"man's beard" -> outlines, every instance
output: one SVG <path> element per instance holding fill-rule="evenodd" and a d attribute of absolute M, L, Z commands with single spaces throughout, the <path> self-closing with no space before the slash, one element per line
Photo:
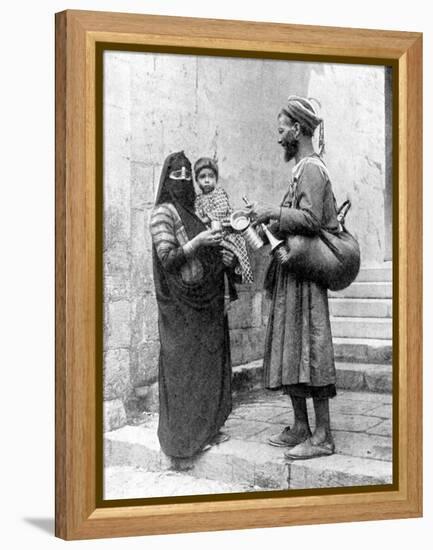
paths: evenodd
<path fill-rule="evenodd" d="M 286 162 L 288 162 L 292 160 L 296 155 L 299 149 L 299 141 L 295 139 L 294 139 L 289 142 L 285 142 L 283 143 L 284 153 L 284 158 Z"/>

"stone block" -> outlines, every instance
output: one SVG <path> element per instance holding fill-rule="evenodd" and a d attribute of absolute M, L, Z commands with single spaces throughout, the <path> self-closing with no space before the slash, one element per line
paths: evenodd
<path fill-rule="evenodd" d="M 120 158 L 128 159 L 130 155 L 131 139 L 131 112 L 127 105 L 121 107 L 113 105 L 106 109 L 104 115 L 104 167 L 112 169 Z"/>
<path fill-rule="evenodd" d="M 241 458 L 234 456 L 232 458 L 233 477 L 233 481 L 237 483 L 245 483 L 249 485 L 254 485 L 255 477 L 255 468 L 254 461 L 250 461 L 246 458 Z"/>
<path fill-rule="evenodd" d="M 157 382 L 147 386 L 135 387 L 135 393 L 140 400 L 140 408 L 145 411 L 152 412 L 159 412 L 159 387 Z"/>
<path fill-rule="evenodd" d="M 378 318 L 374 317 L 370 318 L 362 317 L 350 317 L 346 318 L 342 317 L 332 317 L 331 320 L 332 333 L 334 337 L 351 338 L 367 338 L 387 340 L 392 339 L 392 320 L 389 318 Z"/>
<path fill-rule="evenodd" d="M 391 437 L 386 437 L 361 433 L 357 433 L 335 430 L 333 433 L 337 453 L 349 456 L 353 456 L 363 458 L 368 458 L 388 461 L 392 461 L 392 441 Z"/>
<path fill-rule="evenodd" d="M 266 327 L 262 327 L 257 329 L 255 328 L 248 330 L 244 335 L 244 343 L 243 358 L 244 362 L 248 362 L 263 358 L 264 352 L 264 347 L 266 332 Z"/>
<path fill-rule="evenodd" d="M 370 415 L 375 416 L 386 419 L 388 419 L 392 418 L 392 405 L 382 405 L 376 408 L 372 408 L 369 413 Z"/>
<path fill-rule="evenodd" d="M 146 386 L 158 379 L 158 366 L 160 346 L 159 341 L 145 341 L 140 344 L 131 350 L 131 382 L 134 387 Z"/>
<path fill-rule="evenodd" d="M 154 184 L 155 178 L 155 165 L 136 161 L 131 161 L 131 203 L 135 209 L 145 210 L 152 206 L 153 208 L 156 189 Z"/>
<path fill-rule="evenodd" d="M 128 154 L 123 155 L 119 153 L 119 147 L 114 143 L 112 151 L 104 150 L 103 206 L 104 206 L 104 251 L 118 242 L 129 243 L 131 226 L 130 215 L 131 204 L 130 187 L 131 172 Z"/>
<path fill-rule="evenodd" d="M 264 422 L 247 420 L 230 416 L 226 422 L 223 430 L 234 439 L 241 439 L 245 440 L 252 439 L 257 439 L 256 437 L 259 433 L 263 431 L 269 426 Z"/>
<path fill-rule="evenodd" d="M 263 293 L 262 302 L 262 325 L 267 326 L 270 311 L 271 299 L 267 298 L 265 293 Z"/>
<path fill-rule="evenodd" d="M 244 484 L 226 483 L 219 480 L 213 480 L 194 477 L 187 472 L 172 471 L 158 472 L 151 472 L 131 467 L 112 466 L 104 469 L 104 496 L 105 500 L 118 499 L 134 499 L 158 497 L 168 497 L 188 495 L 200 495 L 236 493 L 244 493 L 252 490 L 250 486 Z"/>
<path fill-rule="evenodd" d="M 115 430 L 121 428 L 126 425 L 127 419 L 125 409 L 123 403 L 121 399 L 113 399 L 115 400 L 104 401 L 103 406 L 103 428 L 104 432 Z"/>
<path fill-rule="evenodd" d="M 361 268 L 356 280 L 359 282 L 392 282 L 392 268 L 391 264 L 385 264 L 382 266 L 375 266 L 371 267 Z"/>
<path fill-rule="evenodd" d="M 392 379 L 392 370 L 386 365 L 381 365 L 367 372 L 365 376 L 366 384 L 369 391 L 383 393 L 392 393 L 393 380 Z"/>
<path fill-rule="evenodd" d="M 261 327 L 263 323 L 262 316 L 262 306 L 263 296 L 261 292 L 255 292 L 252 297 L 252 321 L 251 326 L 257 328 Z"/>
<path fill-rule="evenodd" d="M 104 56 L 104 103 L 108 111 L 110 107 L 129 108 L 129 97 L 131 70 L 130 58 L 116 52 L 106 52 Z"/>
<path fill-rule="evenodd" d="M 254 485 L 261 488 L 268 489 L 283 490 L 288 489 L 288 464 L 281 460 L 281 462 L 270 461 L 262 463 L 255 464 L 254 475 Z"/>
<path fill-rule="evenodd" d="M 129 276 L 126 278 L 120 275 L 104 275 L 104 299 L 108 301 L 124 301 L 130 299 L 130 285 Z"/>
<path fill-rule="evenodd" d="M 365 338 L 344 338 L 334 337 L 333 340 L 335 359 L 339 361 L 366 363 L 382 363 L 389 364 L 392 360 L 392 340 L 380 340 Z"/>
<path fill-rule="evenodd" d="M 103 258 L 104 266 L 104 274 L 111 275 L 119 275 L 125 277 L 127 277 L 129 273 L 130 263 L 130 252 L 128 242 L 122 241 L 116 241 L 109 246 L 104 252 Z"/>
<path fill-rule="evenodd" d="M 146 339 L 143 329 L 144 311 L 143 298 L 140 296 L 136 296 L 131 302 L 130 319 L 131 317 L 131 347 L 134 348 L 136 347 Z"/>
<path fill-rule="evenodd" d="M 131 304 L 131 317 L 132 333 L 131 342 L 134 347 L 148 341 L 154 341 L 159 339 L 158 322 L 158 311 L 156 299 L 153 294 L 146 294 L 143 296 L 137 297 Z"/>
<path fill-rule="evenodd" d="M 126 242 L 115 242 L 104 251 L 103 261 L 104 267 L 104 300 L 111 301 L 128 300 L 130 296 L 130 281 L 129 272 L 130 262 L 129 247 Z"/>
<path fill-rule="evenodd" d="M 105 500 L 118 499 L 130 499 L 160 497 L 168 497 L 188 495 L 209 495 L 233 493 L 244 493 L 251 490 L 251 486 L 232 483 L 226 483 L 219 480 L 213 480 L 194 477 L 188 472 L 167 471 L 162 474 L 158 472 L 148 472 L 144 470 L 130 467 L 111 466 L 104 470 L 104 496 Z"/>
<path fill-rule="evenodd" d="M 140 426 L 124 426 L 110 433 L 104 433 L 104 439 L 108 453 L 104 455 L 104 467 L 120 465 L 146 469 L 148 471 L 159 471 L 161 464 L 161 453 L 158 439 L 155 430 Z"/>
<path fill-rule="evenodd" d="M 280 488 L 287 488 L 287 468 L 282 457 L 281 449 L 258 443 L 251 441 L 243 441 L 239 439 L 232 439 L 226 443 L 211 449 L 208 453 L 209 460 L 216 462 L 222 459 L 233 466 L 233 482 L 237 483 L 241 482 L 254 487 L 254 490 Z"/>
<path fill-rule="evenodd" d="M 232 392 L 241 391 L 250 391 L 254 389 L 260 389 L 263 385 L 263 360 L 259 360 L 251 363 L 236 366 L 233 368 L 232 387 Z"/>
<path fill-rule="evenodd" d="M 249 292 L 255 295 L 257 292 L 262 293 L 264 277 L 270 259 L 267 246 L 257 251 L 248 250 L 252 270 L 254 278 L 254 282 L 250 284 L 241 285 L 240 288 L 242 291 Z M 226 184 L 227 191 L 231 194 L 233 193 L 234 189 L 230 189 Z M 238 204 L 241 209 L 243 204 Z"/>
<path fill-rule="evenodd" d="M 114 205 L 106 205 L 104 212 L 104 233 L 103 237 L 104 243 L 104 251 L 107 251 L 118 243 L 123 243 L 128 244 L 130 236 L 130 213 L 129 204 L 121 204 L 120 202 Z"/>
<path fill-rule="evenodd" d="M 155 182 L 159 181 L 161 170 L 161 166 L 158 162 L 163 162 L 165 157 L 172 151 L 169 150 L 170 144 L 164 143 L 165 122 L 168 120 L 155 109 L 148 110 L 137 104 L 132 110 L 131 115 L 131 133 L 133 137 L 131 144 L 131 160 L 145 164 L 153 163 L 155 167 Z"/>
<path fill-rule="evenodd" d="M 289 489 L 295 489 L 331 487 L 356 486 L 386 484 L 392 484 L 392 463 L 386 461 L 361 458 L 335 454 L 329 457 L 323 457 L 312 460 L 298 461 L 292 461 L 289 465 Z"/>
<path fill-rule="evenodd" d="M 229 313 L 229 324 L 230 328 L 235 329 L 247 328 L 251 327 L 253 322 L 252 315 L 252 296 L 250 292 L 245 292 L 241 291 L 237 300 L 231 304 L 231 307 Z"/>
<path fill-rule="evenodd" d="M 371 428 L 378 425 L 381 421 L 379 418 L 357 414 L 351 415 L 346 415 L 342 414 L 331 418 L 331 427 L 332 429 L 348 431 L 353 432 L 365 432 Z"/>
<path fill-rule="evenodd" d="M 130 329 L 130 303 L 127 301 L 118 301 L 116 302 L 109 303 L 106 309 L 106 329 L 104 333 L 104 350 L 122 348 L 129 348 L 131 336 Z"/>
<path fill-rule="evenodd" d="M 244 362 L 243 358 L 244 348 L 243 342 L 244 342 L 243 334 L 243 330 L 239 329 L 230 329 L 230 337 L 231 355 L 232 365 L 239 365 Z"/>
<path fill-rule="evenodd" d="M 330 400 L 330 405 L 331 417 L 338 414 L 347 415 L 354 415 L 358 414 L 370 416 L 373 416 L 372 410 L 380 406 L 379 402 L 369 401 L 364 402 L 358 399 L 356 400 L 346 400 L 344 396 L 340 393 L 342 392 L 338 390 L 336 398 Z"/>
<path fill-rule="evenodd" d="M 144 314 L 143 319 L 143 333 L 144 339 L 150 339 L 155 340 L 159 339 L 158 320 L 158 307 L 155 295 L 153 294 L 146 294 L 142 300 Z"/>
<path fill-rule="evenodd" d="M 363 317 L 386 318 L 391 318 L 392 314 L 392 300 L 389 298 L 385 299 L 353 298 L 331 298 L 329 302 L 330 314 L 337 317 Z"/>
<path fill-rule="evenodd" d="M 197 456 L 193 463 L 193 473 L 194 477 L 203 478 L 231 483 L 232 481 L 241 483 L 241 480 L 236 481 L 233 474 L 232 456 L 225 454 L 215 454 L 208 451 Z"/>
<path fill-rule="evenodd" d="M 270 404 L 263 404 L 255 403 L 253 404 L 242 404 L 233 411 L 230 418 L 236 418 L 244 420 L 242 421 L 261 422 L 271 422 L 274 417 L 281 413 L 280 409 L 276 409 Z M 257 430 L 254 430 L 254 433 L 257 433 Z M 258 423 L 257 428 L 261 425 Z"/>
<path fill-rule="evenodd" d="M 337 378 L 337 386 L 342 389 L 347 389 L 353 391 L 367 390 L 371 392 L 388 393 L 392 392 L 392 365 L 353 363 L 348 363 L 336 362 Z"/>
<path fill-rule="evenodd" d="M 116 398 L 122 398 L 123 400 L 130 394 L 132 389 L 131 387 L 129 370 L 130 366 L 129 350 L 125 349 L 118 349 L 116 350 L 109 350 L 104 354 L 103 375 L 103 395 L 105 400 L 112 400 Z"/>
<path fill-rule="evenodd" d="M 131 286 L 133 295 L 140 295 L 149 290 L 153 290 L 153 266 L 151 237 L 149 228 L 150 216 L 150 210 L 139 210 L 135 208 L 131 210 Z"/>
<path fill-rule="evenodd" d="M 393 429 L 393 425 L 392 420 L 383 420 L 368 430 L 368 433 L 371 434 L 391 437 L 392 435 Z"/>
<path fill-rule="evenodd" d="M 343 298 L 377 298 L 381 299 L 392 298 L 392 282 L 355 282 L 345 289 L 338 291 L 329 292 L 330 297 Z"/>
<path fill-rule="evenodd" d="M 337 388 L 345 389 L 349 389 L 353 391 L 361 391 L 364 387 L 364 373 L 359 370 L 337 369 L 336 374 L 337 372 Z"/>
<path fill-rule="evenodd" d="M 362 403 L 371 404 L 371 408 L 376 407 L 380 405 L 388 405 L 392 404 L 392 395 L 388 394 L 377 393 L 371 392 L 355 392 L 344 390 L 340 390 L 339 395 L 338 402 L 346 402 L 350 401 L 356 403 Z"/>

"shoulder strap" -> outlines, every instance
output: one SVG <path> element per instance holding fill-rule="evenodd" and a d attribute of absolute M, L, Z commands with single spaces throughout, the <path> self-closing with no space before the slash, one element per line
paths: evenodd
<path fill-rule="evenodd" d="M 299 174 L 302 172 L 307 164 L 314 164 L 320 168 L 325 174 L 329 181 L 330 181 L 330 175 L 328 170 L 323 160 L 318 157 L 312 156 L 314 157 L 305 157 L 301 162 L 301 164 L 299 168 Z"/>

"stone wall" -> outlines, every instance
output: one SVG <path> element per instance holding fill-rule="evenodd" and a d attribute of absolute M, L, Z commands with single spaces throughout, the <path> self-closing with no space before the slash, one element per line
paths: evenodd
<path fill-rule="evenodd" d="M 153 290 L 151 244 L 148 224 L 163 161 L 170 152 L 183 149 L 192 161 L 203 155 L 217 155 L 220 169 L 220 183 L 228 192 L 233 207 L 241 207 L 243 194 L 254 200 L 278 202 L 286 189 L 289 171 L 277 142 L 276 121 L 278 112 L 289 94 L 313 95 L 321 99 L 326 123 L 328 162 L 333 178 L 338 199 L 343 200 L 348 194 L 354 201 L 354 210 L 349 224 L 358 231 L 365 258 L 375 264 L 380 261 L 384 227 L 379 218 L 383 209 L 384 175 L 383 80 L 383 70 L 372 67 L 366 68 L 264 60 L 198 57 L 174 55 L 112 52 L 105 54 L 104 67 L 104 395 L 105 430 L 113 429 L 124 424 L 128 416 L 141 409 L 157 409 L 157 365 L 159 346 L 157 327 L 157 308 Z M 233 304 L 230 313 L 233 364 L 249 362 L 262 356 L 268 305 L 261 288 L 269 253 L 265 250 L 252 256 L 256 281 L 251 287 L 241 287 L 239 301 Z"/>

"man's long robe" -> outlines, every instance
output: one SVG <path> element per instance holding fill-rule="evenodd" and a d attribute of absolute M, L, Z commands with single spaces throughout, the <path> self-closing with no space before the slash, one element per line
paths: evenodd
<path fill-rule="evenodd" d="M 321 387 L 335 384 L 336 377 L 327 290 L 316 283 L 300 279 L 286 268 L 283 268 L 274 261 L 272 267 L 268 273 L 268 290 L 271 294 L 271 304 L 265 345 L 264 364 L 265 387 L 272 389 L 298 384 L 314 387 Z M 321 227 L 331 231 L 339 231 L 335 201 L 327 171 L 317 157 L 309 157 L 300 161 L 293 169 L 292 183 L 282 203 L 280 219 L 276 227 L 278 237 L 283 238 L 290 234 L 316 235 Z"/>

